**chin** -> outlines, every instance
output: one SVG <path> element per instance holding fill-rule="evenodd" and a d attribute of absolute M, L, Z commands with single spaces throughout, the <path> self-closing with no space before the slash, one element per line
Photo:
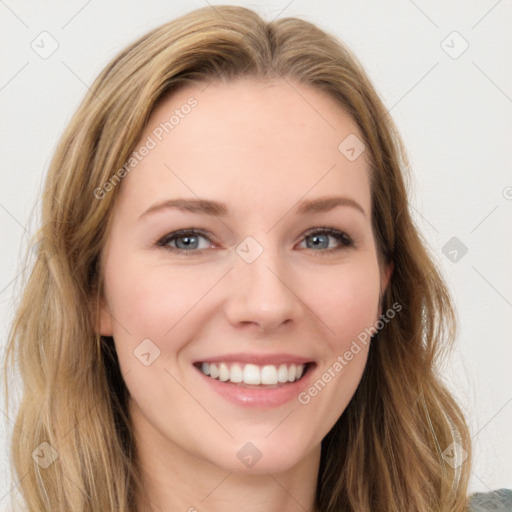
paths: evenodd
<path fill-rule="evenodd" d="M 285 434 L 271 434 L 267 439 L 263 436 L 251 438 L 249 434 L 244 441 L 234 440 L 227 446 L 217 445 L 216 453 L 210 453 L 210 461 L 228 471 L 237 473 L 252 474 L 279 473 L 290 469 L 297 465 L 306 458 L 314 455 L 314 447 L 306 446 L 300 432 L 296 431 L 295 436 Z M 298 441 L 294 436 L 302 437 L 303 441 Z M 317 446 L 320 451 L 320 440 Z"/>

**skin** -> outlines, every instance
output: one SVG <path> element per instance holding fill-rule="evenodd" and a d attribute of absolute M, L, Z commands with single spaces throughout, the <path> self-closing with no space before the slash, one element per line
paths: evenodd
<path fill-rule="evenodd" d="M 305 406 L 294 399 L 279 407 L 241 408 L 214 392 L 191 362 L 210 356 L 239 352 L 293 353 L 316 361 L 312 383 L 337 360 L 364 329 L 374 324 L 380 315 L 379 298 L 388 281 L 390 268 L 380 268 L 371 223 L 371 198 L 366 153 L 351 162 L 337 148 L 348 134 L 360 134 L 355 124 L 339 105 L 317 88 L 280 79 L 268 82 L 245 78 L 233 82 L 189 85 L 158 103 L 142 136 L 140 146 L 158 125 L 194 96 L 199 104 L 123 179 L 104 250 L 105 287 L 100 320 L 101 335 L 113 336 L 124 378 L 131 396 L 129 410 L 133 421 L 135 441 L 150 501 L 154 510 L 211 511 L 279 511 L 313 510 L 321 442 L 343 412 L 357 388 L 366 363 L 368 347 L 364 348 Z M 172 198 L 198 198 L 225 201 L 231 213 L 224 218 L 169 209 L 139 217 L 153 204 Z M 165 235 L 185 227 L 205 230 L 207 238 L 199 238 L 195 255 L 179 254 L 155 244 Z M 357 202 L 365 212 L 343 205 L 326 212 L 295 214 L 297 201 L 331 195 L 347 196 Z M 348 248 L 332 237 L 324 234 L 319 247 L 307 246 L 306 231 L 324 226 L 339 229 L 354 239 L 356 245 Z M 251 265 L 236 253 L 236 248 L 247 236 L 252 236 L 264 251 Z M 133 353 L 143 339 L 150 339 L 161 354 L 147 367 Z M 262 458 L 250 469 L 240 462 L 236 453 L 249 441 L 260 450 Z M 139 497 L 139 511 L 149 510 L 147 501 Z M 183 238 L 168 244 L 183 249 Z M 325 247 L 340 249 L 329 253 Z"/>

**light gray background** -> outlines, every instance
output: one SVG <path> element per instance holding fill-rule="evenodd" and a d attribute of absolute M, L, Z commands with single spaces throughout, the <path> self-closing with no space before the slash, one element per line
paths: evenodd
<path fill-rule="evenodd" d="M 309 1 L 233 2 L 256 9 L 268 19 L 299 15 L 342 38 L 358 56 L 398 125 L 409 153 L 414 173 L 411 199 L 417 221 L 452 290 L 460 321 L 456 350 L 443 369 L 446 380 L 467 413 L 473 435 L 475 462 L 470 491 L 485 491 L 502 487 L 512 488 L 512 391 L 511 364 L 512 296 L 511 245 L 512 175 L 511 171 L 512 95 L 511 43 L 512 5 L 507 0 L 434 2 L 405 0 L 379 1 Z M 204 1 L 106 1 L 92 0 L 54 1 L 0 0 L 1 74 L 0 78 L 1 132 L 0 226 L 1 230 L 0 273 L 1 349 L 4 345 L 13 312 L 13 301 L 23 268 L 20 256 L 39 219 L 28 222 L 59 136 L 94 78 L 113 56 L 128 43 L 157 25 L 208 3 Z M 0 504 L 9 492 L 7 443 L 3 438 L 0 444 Z M 40 41 L 45 30 L 59 43 L 57 51 L 44 60 L 31 47 L 31 43 L 50 48 L 50 40 Z M 454 236 L 469 249 L 467 254 L 449 252 L 452 248 L 442 248 Z M 2 430 L 11 432 L 14 410 L 6 411 L 1 403 Z M 459 56 L 465 42 L 452 32 L 456 31 L 470 46 Z"/>

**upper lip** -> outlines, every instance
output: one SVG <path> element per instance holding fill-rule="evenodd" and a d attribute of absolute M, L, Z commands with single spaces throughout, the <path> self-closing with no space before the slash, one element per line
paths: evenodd
<path fill-rule="evenodd" d="M 292 364 L 304 364 L 314 362 L 311 358 L 304 357 L 291 354 L 282 353 L 274 354 L 267 354 L 235 353 L 217 356 L 207 357 L 194 361 L 194 364 L 205 362 L 211 363 L 228 362 L 238 362 L 247 364 L 266 365 L 264 364 L 275 365 L 287 363 Z"/>

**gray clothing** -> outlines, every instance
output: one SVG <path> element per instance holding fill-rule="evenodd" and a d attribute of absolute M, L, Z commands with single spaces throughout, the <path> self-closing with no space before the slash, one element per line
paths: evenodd
<path fill-rule="evenodd" d="M 470 506 L 468 512 L 512 512 L 512 490 L 508 489 L 500 489 L 486 493 L 474 493 L 471 497 Z"/>

